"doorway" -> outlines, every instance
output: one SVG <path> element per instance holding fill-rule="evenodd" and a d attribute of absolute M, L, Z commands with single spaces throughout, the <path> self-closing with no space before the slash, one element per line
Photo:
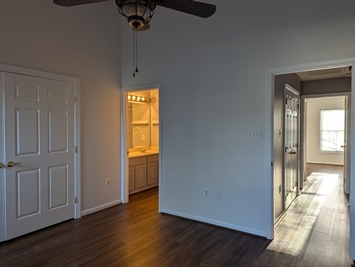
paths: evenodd
<path fill-rule="evenodd" d="M 345 170 L 347 170 L 347 134 L 347 122 L 347 111 L 350 106 L 348 100 L 351 88 L 351 70 L 348 66 L 324 71 L 312 71 L 291 74 L 279 75 L 275 77 L 274 134 L 274 154 L 274 214 L 276 224 L 283 216 L 303 187 L 303 182 L 307 179 L 306 170 L 307 163 L 317 163 L 343 165 L 345 159 Z M 349 189 L 346 185 L 348 171 L 344 171 L 344 188 Z M 302 123 L 299 125 L 298 109 L 301 110 Z M 292 97 L 293 92 L 296 96 L 303 95 L 301 102 L 298 97 Z M 306 98 L 314 105 L 307 106 Z M 307 129 L 313 134 L 305 134 Z M 308 142 L 311 149 L 306 148 Z"/>
<path fill-rule="evenodd" d="M 350 126 L 348 112 L 351 102 L 349 101 L 350 93 L 349 94 L 315 95 L 302 97 L 303 117 L 302 133 L 304 142 L 303 147 L 303 154 L 305 165 L 309 164 L 325 164 L 342 166 L 343 170 L 343 190 L 345 194 L 350 194 L 349 171 L 348 140 Z M 304 175 L 302 183 L 307 176 Z"/>
<path fill-rule="evenodd" d="M 334 68 L 345 67 L 355 65 L 355 57 L 346 59 L 322 62 L 293 66 L 271 69 L 267 70 L 267 108 L 270 112 L 267 116 L 267 135 L 269 135 L 266 139 L 269 153 L 266 162 L 270 171 L 269 175 L 270 179 L 267 180 L 267 186 L 270 190 L 267 196 L 267 204 L 270 212 L 268 213 L 267 238 L 272 239 L 274 238 L 275 212 L 274 185 L 274 167 L 278 161 L 274 156 L 275 152 L 274 147 L 274 138 L 279 133 L 275 133 L 273 125 L 277 122 L 274 118 L 275 98 L 274 100 L 275 77 L 278 75 L 290 74 L 295 74 L 300 72 L 320 70 L 325 70 Z M 352 139 L 355 139 L 355 137 L 351 136 L 347 145 L 348 149 L 348 156 L 354 151 Z M 355 257 L 355 239 L 351 239 L 351 246 L 352 256 Z M 349 117 L 354 118 L 355 114 L 355 110 L 349 110 Z M 355 90 L 353 81 L 351 83 L 351 91 Z M 355 217 L 353 210 L 350 215 L 352 219 Z M 350 204 L 354 202 L 351 194 L 350 196 Z M 303 162 L 301 162 L 301 170 L 304 170 Z M 350 179 L 350 190 L 353 185 Z M 354 128 L 354 124 L 349 125 L 350 128 Z M 353 100 L 354 96 L 351 95 L 350 99 Z M 351 81 L 354 78 L 350 78 Z M 301 145 L 303 141 L 301 140 Z M 350 205 L 351 207 L 355 205 Z"/>
<path fill-rule="evenodd" d="M 122 148 L 121 153 L 121 161 L 122 165 L 121 176 L 121 187 L 122 203 L 128 203 L 130 194 L 134 194 L 158 186 L 159 188 L 159 211 L 161 200 L 161 177 L 160 173 L 161 159 L 161 147 L 160 136 L 161 130 L 160 117 L 160 108 L 161 104 L 160 97 L 160 85 L 155 85 L 136 88 L 128 88 L 122 89 L 121 100 L 121 144 Z"/>

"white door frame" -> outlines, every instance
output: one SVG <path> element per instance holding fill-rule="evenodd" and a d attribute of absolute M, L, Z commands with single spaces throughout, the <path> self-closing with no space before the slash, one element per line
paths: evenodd
<path fill-rule="evenodd" d="M 80 80 L 79 78 L 36 70 L 15 66 L 4 64 L 0 64 L 0 72 L 16 73 L 17 74 L 31 76 L 60 81 L 69 82 L 74 85 L 74 92 L 77 100 L 74 105 L 74 145 L 78 148 L 74 158 L 74 197 L 76 197 L 78 201 L 74 205 L 74 218 L 76 219 L 81 217 L 81 176 L 80 161 L 81 157 L 80 152 L 80 91 Z M 6 198 L 4 169 L 0 169 L 0 238 L 0 242 L 4 241 L 5 231 L 5 200 Z M 1 132 L 0 137 L 0 162 L 4 164 L 5 155 L 4 154 L 4 147 L 5 141 L 3 131 L 4 116 L 3 109 L 3 98 L 4 92 L 0 91 L 0 108 L 1 112 L 0 119 L 0 128 Z M 1 91 L 3 86 L 1 85 L 0 88 Z M 3 81 L 0 79 L 2 85 Z"/>
<path fill-rule="evenodd" d="M 266 155 L 265 168 L 267 176 L 266 189 L 266 220 L 267 224 L 266 227 L 267 239 L 274 239 L 274 198 L 273 194 L 274 190 L 274 180 L 272 163 L 274 159 L 273 145 L 274 103 L 274 77 L 277 75 L 294 73 L 314 70 L 334 68 L 348 66 L 355 67 L 355 58 L 345 58 L 336 60 L 317 62 L 299 65 L 268 69 L 266 72 L 266 125 L 266 135 L 265 142 L 267 154 Z M 350 180 L 350 191 L 355 193 L 355 180 L 352 174 L 355 173 L 355 157 L 350 158 L 350 172 L 349 176 Z M 355 260 L 355 228 L 350 225 L 350 242 L 351 258 Z M 350 219 L 355 221 L 355 194 L 350 194 Z M 351 125 L 350 132 L 355 133 L 355 109 L 351 109 L 349 113 Z M 350 137 L 350 155 L 355 155 L 355 136 L 353 133 Z M 355 92 L 354 75 L 352 75 L 351 92 Z M 351 102 L 355 104 L 355 93 L 351 93 Z"/>
<path fill-rule="evenodd" d="M 127 153 L 128 149 L 127 144 L 126 128 L 127 108 L 127 99 L 126 97 L 128 92 L 137 91 L 142 91 L 149 90 L 158 89 L 159 101 L 159 137 L 161 137 L 162 126 L 161 121 L 161 84 L 154 84 L 152 85 L 142 86 L 121 88 L 121 96 L 120 94 L 121 102 L 121 119 L 120 123 L 121 133 L 121 138 L 120 142 L 121 146 L 121 174 L 120 172 L 121 180 L 121 200 L 123 204 L 129 202 L 129 192 L 128 169 L 128 157 Z M 162 188 L 161 166 L 162 158 L 162 153 L 161 138 L 159 138 L 159 192 L 159 212 L 161 212 Z"/>

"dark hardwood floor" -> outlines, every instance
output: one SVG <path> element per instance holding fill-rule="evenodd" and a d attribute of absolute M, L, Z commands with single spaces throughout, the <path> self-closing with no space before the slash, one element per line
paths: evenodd
<path fill-rule="evenodd" d="M 296 199 L 284 218 L 275 229 L 275 239 L 271 241 L 226 229 L 158 213 L 158 200 L 156 188 L 131 196 L 131 203 L 124 205 L 119 205 L 84 217 L 78 220 L 71 220 L 16 239 L 0 243 L 0 266 L 146 266 L 150 267 L 191 266 L 261 266 L 267 267 L 314 266 L 319 267 L 323 266 L 336 267 L 352 266 L 352 261 L 349 257 L 349 213 L 347 199 L 342 192 L 342 168 L 328 165 L 309 165 L 308 172 L 328 173 L 328 175 L 312 175 L 307 182 L 301 196 Z"/>

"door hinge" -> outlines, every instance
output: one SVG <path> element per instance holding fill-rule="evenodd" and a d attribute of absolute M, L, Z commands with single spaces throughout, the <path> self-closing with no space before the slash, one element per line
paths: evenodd
<path fill-rule="evenodd" d="M 345 109 L 349 108 L 348 107 L 347 103 L 346 105 L 345 103 Z"/>
<path fill-rule="evenodd" d="M 73 199 L 73 204 L 77 204 L 78 203 L 78 199 L 79 198 L 75 197 Z"/>
<path fill-rule="evenodd" d="M 273 161 L 272 163 L 271 161 L 271 167 L 275 166 L 274 165 Z"/>
<path fill-rule="evenodd" d="M 78 150 L 76 146 L 74 146 L 73 149 L 73 153 L 77 153 L 77 149 Z"/>
<path fill-rule="evenodd" d="M 73 96 L 73 102 L 77 102 L 77 97 L 75 96 Z"/>

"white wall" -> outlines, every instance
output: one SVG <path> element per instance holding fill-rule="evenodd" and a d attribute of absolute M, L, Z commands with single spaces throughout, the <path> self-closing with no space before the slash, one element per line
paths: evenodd
<path fill-rule="evenodd" d="M 316 163 L 325 164 L 344 165 L 344 152 L 322 152 L 320 149 L 320 110 L 339 109 L 344 109 L 345 97 L 343 96 L 341 97 L 312 98 L 307 98 L 307 114 L 306 112 L 307 120 L 306 130 L 307 150 L 307 163 Z"/>
<path fill-rule="evenodd" d="M 161 99 L 161 125 L 162 211 L 210 222 L 261 235 L 266 236 L 269 212 L 267 208 L 267 180 L 270 163 L 265 160 L 268 153 L 265 140 L 250 139 L 250 130 L 266 130 L 266 119 L 270 111 L 266 109 L 266 71 L 270 69 L 355 56 L 355 28 L 355 2 L 348 0 L 341 3 L 332 0 L 296 1 L 273 0 L 269 1 L 249 1 L 205 0 L 218 6 L 215 15 L 206 20 L 158 7 L 150 24 L 151 30 L 138 34 L 138 48 L 139 74 L 132 78 L 132 32 L 122 19 L 122 87 L 144 86 L 158 83 L 162 84 Z M 222 201 L 214 200 L 214 190 L 222 191 Z M 203 196 L 203 188 L 209 188 L 211 193 L 209 199 Z"/>
<path fill-rule="evenodd" d="M 99 206 L 118 202 L 120 198 L 119 167 L 119 140 L 120 136 L 119 125 L 120 60 L 120 19 L 114 2 L 110 2 L 70 8 L 59 7 L 50 0 L 33 0 L 29 1 L 17 0 L 1 0 L 0 5 L 0 63 L 30 68 L 77 77 L 81 79 L 81 120 L 82 124 L 81 133 L 81 144 L 79 148 L 82 154 L 82 211 L 91 211 Z M 112 180 L 110 187 L 105 187 L 105 181 L 108 177 Z"/>

